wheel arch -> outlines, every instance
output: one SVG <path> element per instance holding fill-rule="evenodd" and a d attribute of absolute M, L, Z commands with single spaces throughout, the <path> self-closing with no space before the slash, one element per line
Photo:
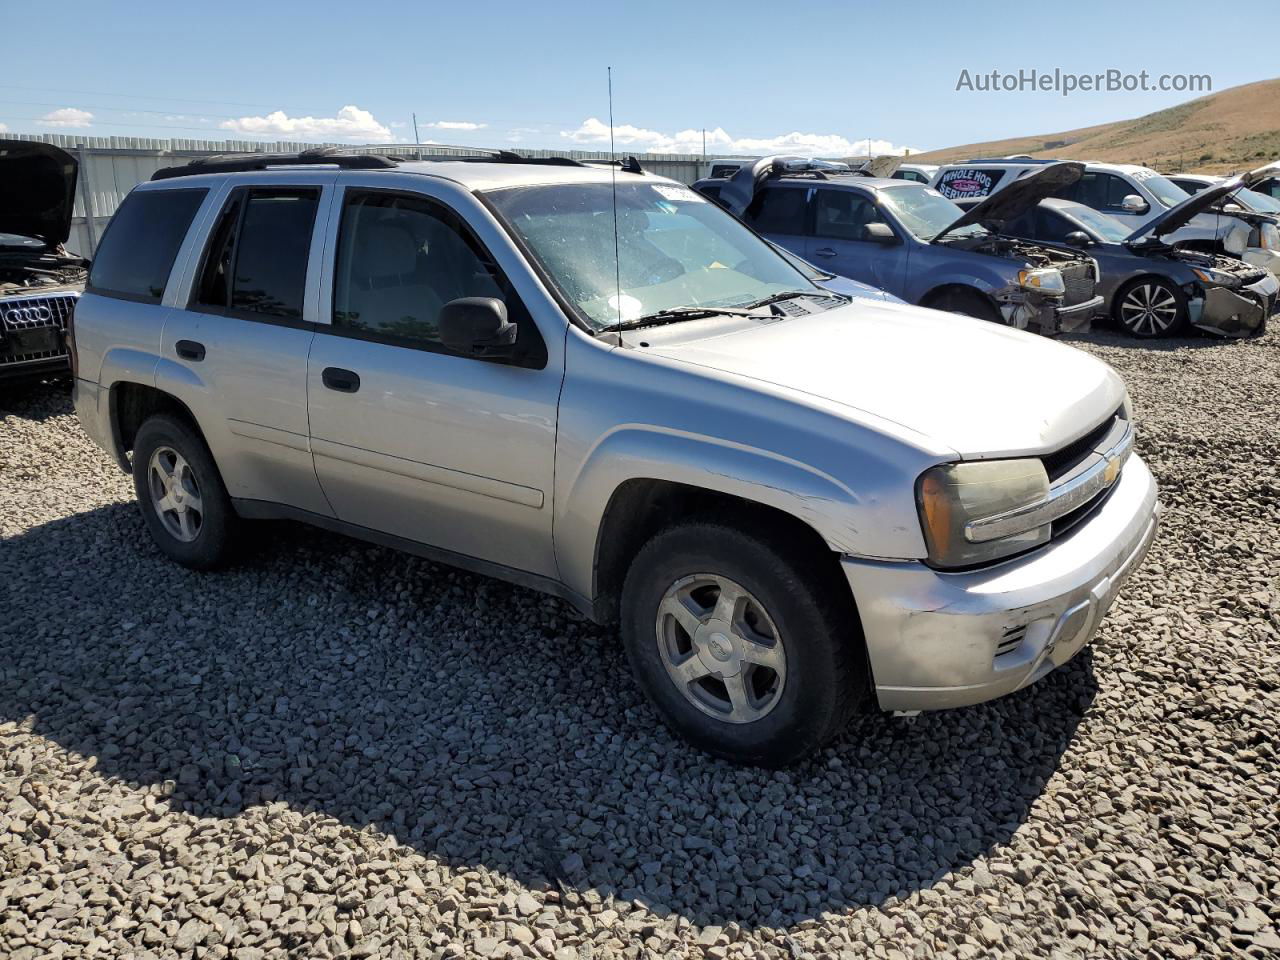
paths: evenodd
<path fill-rule="evenodd" d="M 168 414 L 185 422 L 204 440 L 204 435 L 195 416 L 184 402 L 172 394 L 152 385 L 128 380 L 120 380 L 111 384 L 108 395 L 108 405 L 113 451 L 117 462 L 126 473 L 132 469 L 128 455 L 133 448 L 138 429 L 150 417 L 159 414 Z"/>
<path fill-rule="evenodd" d="M 766 532 L 769 536 L 786 538 L 820 563 L 826 563 L 832 573 L 839 575 L 839 557 L 813 525 L 778 507 L 705 487 L 656 478 L 632 478 L 621 483 L 613 492 L 604 510 L 595 540 L 593 563 L 593 602 L 596 619 L 603 623 L 616 620 L 621 587 L 632 559 L 640 548 L 660 531 L 685 519 L 712 519 L 740 529 L 745 533 Z"/>

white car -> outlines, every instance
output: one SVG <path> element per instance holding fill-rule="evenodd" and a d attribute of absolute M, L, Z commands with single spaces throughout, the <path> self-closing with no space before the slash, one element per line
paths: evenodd
<path fill-rule="evenodd" d="M 1265 269 L 1280 280 L 1280 199 L 1242 187 L 1213 208 L 1247 223 L 1252 228 L 1242 260 Z M 1191 195 L 1225 182 L 1226 178 L 1217 176 L 1194 174 L 1173 174 L 1168 178 Z"/>

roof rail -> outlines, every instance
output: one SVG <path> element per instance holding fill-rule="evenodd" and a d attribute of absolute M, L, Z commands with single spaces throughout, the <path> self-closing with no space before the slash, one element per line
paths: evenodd
<path fill-rule="evenodd" d="M 617 165 L 622 172 L 633 174 L 643 174 L 644 172 L 637 157 L 632 154 L 621 160 L 597 159 L 587 159 L 580 162 L 584 165 Z"/>
<path fill-rule="evenodd" d="M 398 161 L 382 154 L 364 153 L 344 153 L 341 148 L 327 147 L 293 153 L 269 153 L 221 154 L 192 160 L 184 165 L 160 168 L 151 176 L 152 181 L 210 173 L 224 173 L 258 171 L 280 166 L 328 165 L 346 169 L 387 169 L 397 167 Z"/>

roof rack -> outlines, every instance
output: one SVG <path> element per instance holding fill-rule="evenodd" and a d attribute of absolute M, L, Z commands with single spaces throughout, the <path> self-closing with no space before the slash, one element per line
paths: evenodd
<path fill-rule="evenodd" d="M 151 176 L 152 181 L 210 173 L 223 173 L 256 171 L 282 166 L 328 165 L 346 169 L 384 169 L 395 168 L 399 161 L 383 154 L 365 153 L 343 153 L 340 148 L 329 147 L 302 151 L 297 153 L 259 153 L 221 154 L 192 160 L 184 165 L 160 168 Z"/>
<path fill-rule="evenodd" d="M 622 172 L 633 174 L 643 174 L 644 171 L 637 157 L 633 155 L 629 155 L 625 159 L 619 160 L 597 159 L 587 159 L 580 162 L 584 165 L 618 165 Z"/>

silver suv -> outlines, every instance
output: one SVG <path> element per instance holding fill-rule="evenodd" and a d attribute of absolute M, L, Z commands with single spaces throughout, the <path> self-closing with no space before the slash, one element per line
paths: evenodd
<path fill-rule="evenodd" d="M 1109 367 L 1077 350 L 990 324 L 896 303 L 844 297 L 819 287 L 740 222 L 686 187 L 639 170 L 515 158 L 402 162 L 374 156 L 296 156 L 286 161 L 228 158 L 167 170 L 129 194 L 106 232 L 75 319 L 76 409 L 85 428 L 133 476 L 143 517 L 159 549 L 180 563 L 203 569 L 227 561 L 242 521 L 288 517 L 516 582 L 563 598 L 600 623 L 618 622 L 637 680 L 666 722 L 698 746 L 737 761 L 776 765 L 797 760 L 833 737 L 860 703 L 904 711 L 972 704 L 1021 689 L 1070 659 L 1088 640 L 1156 532 L 1156 485 L 1137 455 L 1125 385 Z"/>

